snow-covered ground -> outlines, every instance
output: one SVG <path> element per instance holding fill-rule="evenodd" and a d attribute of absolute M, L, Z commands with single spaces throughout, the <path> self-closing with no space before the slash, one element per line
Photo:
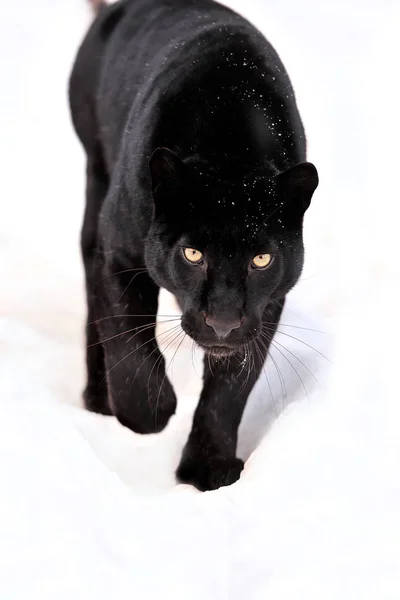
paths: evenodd
<path fill-rule="evenodd" d="M 283 373 L 287 396 L 272 362 L 266 368 L 268 379 L 259 382 L 245 413 L 238 452 L 249 461 L 238 484 L 202 495 L 190 486 L 176 485 L 173 474 L 188 432 L 200 384 L 201 356 L 194 370 L 188 349 L 180 350 L 171 367 L 179 398 L 179 411 L 161 435 L 142 437 L 123 428 L 113 419 L 90 414 L 79 408 L 83 380 L 83 285 L 78 240 L 83 204 L 84 158 L 70 126 L 66 100 L 66 82 L 74 53 L 90 19 L 83 0 L 0 1 L 2 91 L 1 95 L 0 340 L 0 599 L 8 600 L 164 599 L 185 600 L 400 600 L 400 396 L 397 378 L 399 359 L 398 164 L 400 86 L 398 77 L 400 8 L 396 0 L 284 0 L 232 0 L 228 3 L 257 24 L 277 47 L 292 77 L 309 138 L 309 158 L 318 165 L 321 181 L 306 220 L 307 265 L 283 317 L 278 349 L 273 354 Z M 177 310 L 165 293 L 161 312 Z"/>

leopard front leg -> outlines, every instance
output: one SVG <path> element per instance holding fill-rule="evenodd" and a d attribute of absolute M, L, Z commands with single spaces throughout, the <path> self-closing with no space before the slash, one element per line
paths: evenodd
<path fill-rule="evenodd" d="M 204 383 L 198 406 L 195 412 L 192 428 L 176 474 L 179 481 L 193 485 L 201 491 L 212 490 L 232 484 L 239 479 L 244 465 L 243 461 L 236 457 L 238 430 L 248 397 L 260 374 L 269 349 L 269 344 L 256 342 L 249 343 L 247 354 L 242 355 L 242 360 L 237 357 L 218 359 L 205 358 Z M 275 326 L 271 326 L 271 334 L 276 329 L 284 303 L 275 309 Z M 271 312 L 268 316 L 270 324 Z"/>
<path fill-rule="evenodd" d="M 109 406 L 112 412 L 123 425 L 138 433 L 155 433 L 164 429 L 176 409 L 176 397 L 165 371 L 165 360 L 159 349 L 155 335 L 155 331 L 159 289 L 146 272 L 141 262 L 133 260 L 128 270 L 116 264 L 109 265 L 102 279 L 101 309 L 102 317 L 98 322 L 104 353 Z M 179 319 L 175 319 L 165 334 L 171 338 L 179 334 Z"/>

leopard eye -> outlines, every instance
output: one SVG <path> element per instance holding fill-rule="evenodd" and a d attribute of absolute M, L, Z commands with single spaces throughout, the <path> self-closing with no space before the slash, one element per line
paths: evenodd
<path fill-rule="evenodd" d="M 184 248 L 184 255 L 185 257 L 190 263 L 195 264 L 200 264 L 203 260 L 203 254 L 199 251 L 193 248 Z"/>
<path fill-rule="evenodd" d="M 264 253 L 266 254 L 259 254 L 254 257 L 252 261 L 253 266 L 260 269 L 265 268 L 269 266 L 272 260 L 272 255 L 268 253 Z"/>

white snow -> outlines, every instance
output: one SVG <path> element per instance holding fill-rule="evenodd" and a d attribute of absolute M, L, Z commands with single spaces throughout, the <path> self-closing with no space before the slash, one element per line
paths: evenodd
<path fill-rule="evenodd" d="M 69 122 L 66 100 L 67 73 L 89 17 L 84 0 L 24 0 L 0 3 L 2 93 L 1 97 L 0 340 L 0 599 L 117 599 L 249 600 L 400 600 L 400 397 L 397 380 L 399 358 L 398 155 L 400 93 L 398 71 L 400 10 L 393 0 L 319 2 L 315 0 L 230 1 L 262 29 L 278 49 L 292 77 L 309 138 L 309 157 L 319 168 L 321 181 L 306 220 L 307 266 L 283 316 L 283 323 L 329 333 L 282 327 L 283 332 L 298 337 L 330 358 L 331 363 L 306 345 L 282 334 L 277 340 L 305 364 L 286 353 L 304 382 L 276 349 L 273 353 L 282 371 L 288 397 L 284 402 L 281 385 L 273 364 L 267 364 L 268 381 L 260 381 L 247 408 L 240 435 L 239 454 L 248 459 L 241 480 L 229 488 L 202 494 L 189 486 L 176 485 L 173 474 L 188 432 L 200 385 L 201 357 L 197 352 L 193 367 L 189 347 L 182 348 L 173 362 L 173 379 L 179 394 L 179 410 L 164 432 L 156 436 L 138 436 L 112 420 L 80 409 L 80 393 L 84 378 L 83 333 L 84 299 L 78 240 L 83 205 L 84 159 Z M 163 294 L 161 312 L 177 311 L 171 299 Z"/>

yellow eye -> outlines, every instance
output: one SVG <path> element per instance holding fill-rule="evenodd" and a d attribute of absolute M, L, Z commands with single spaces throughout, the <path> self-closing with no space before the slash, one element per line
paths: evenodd
<path fill-rule="evenodd" d="M 201 262 L 203 258 L 203 254 L 199 251 L 195 249 L 191 248 L 185 248 L 184 251 L 185 258 L 190 262 L 193 263 L 199 263 Z"/>
<path fill-rule="evenodd" d="M 264 268 L 268 266 L 271 262 L 272 258 L 271 254 L 265 253 L 267 254 L 262 254 L 256 255 L 253 259 L 253 266 L 257 267 L 258 268 Z"/>

